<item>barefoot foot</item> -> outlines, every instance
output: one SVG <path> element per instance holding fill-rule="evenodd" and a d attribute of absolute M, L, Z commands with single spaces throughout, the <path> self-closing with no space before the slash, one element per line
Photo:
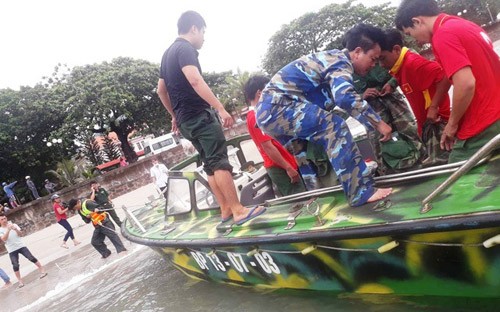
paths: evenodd
<path fill-rule="evenodd" d="M 391 194 L 392 190 L 392 188 L 378 188 L 373 195 L 369 198 L 367 202 L 369 203 L 377 201 L 385 198 L 386 197 Z"/>

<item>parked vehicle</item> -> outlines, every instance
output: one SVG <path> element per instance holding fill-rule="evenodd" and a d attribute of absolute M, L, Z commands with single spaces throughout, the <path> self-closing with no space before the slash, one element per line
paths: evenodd
<path fill-rule="evenodd" d="M 146 156 L 150 154 L 153 155 L 157 154 L 175 147 L 175 146 L 179 145 L 179 142 L 177 138 L 171 133 L 169 133 L 155 138 L 153 138 L 145 142 L 145 145 L 144 152 Z"/>

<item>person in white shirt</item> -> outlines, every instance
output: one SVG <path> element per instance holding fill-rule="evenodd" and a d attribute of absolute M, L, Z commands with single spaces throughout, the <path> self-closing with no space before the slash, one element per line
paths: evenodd
<path fill-rule="evenodd" d="M 163 164 L 158 162 L 158 157 L 156 157 L 152 159 L 152 162 L 153 166 L 150 170 L 150 175 L 152 178 L 156 186 L 166 199 L 167 199 L 166 189 L 168 185 L 168 173 L 169 171 L 167 167 Z"/>
<path fill-rule="evenodd" d="M 24 285 L 19 269 L 19 254 L 21 254 L 36 265 L 40 273 L 40 279 L 48 275 L 40 262 L 34 257 L 26 246 L 25 246 L 20 237 L 21 233 L 21 229 L 17 224 L 9 222 L 4 214 L 0 214 L 0 237 L 5 243 L 6 248 L 9 254 L 10 259 L 13 266 L 14 272 L 19 282 L 18 288 L 24 287 Z"/>

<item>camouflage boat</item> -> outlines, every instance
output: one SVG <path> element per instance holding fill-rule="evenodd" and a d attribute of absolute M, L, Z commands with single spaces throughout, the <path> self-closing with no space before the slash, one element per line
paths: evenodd
<path fill-rule="evenodd" d="M 343 292 L 500 298 L 500 245 L 500 207 L 500 153 L 493 151 L 500 145 L 500 134 L 467 162 L 445 165 L 377 178 L 377 185 L 394 187 L 394 193 L 385 201 L 354 208 L 348 206 L 345 196 L 338 186 L 275 199 L 269 199 L 270 189 L 266 176 L 259 177 L 244 175 L 239 178 L 249 182 L 241 187 L 241 201 L 250 199 L 267 205 L 266 213 L 240 226 L 229 223 L 221 223 L 219 210 L 204 175 L 192 163 L 193 159 L 180 163 L 175 169 L 186 168 L 191 171 L 179 170 L 170 172 L 167 208 L 163 198 L 154 200 L 134 212 L 126 208 L 128 218 L 122 229 L 124 236 L 131 241 L 148 246 L 159 253 L 176 268 L 194 278 L 235 285 L 268 288 L 285 288 Z M 239 162 L 244 163 L 244 138 L 238 138 L 229 143 L 237 147 Z"/>

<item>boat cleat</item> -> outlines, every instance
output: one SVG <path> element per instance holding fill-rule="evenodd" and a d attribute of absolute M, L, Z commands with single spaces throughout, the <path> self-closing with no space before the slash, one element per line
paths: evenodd
<path fill-rule="evenodd" d="M 290 212 L 287 218 L 288 223 L 286 227 L 283 229 L 288 230 L 292 229 L 296 224 L 296 221 L 295 221 L 299 214 L 300 215 L 302 211 L 303 210 L 297 210 Z"/>
<path fill-rule="evenodd" d="M 392 205 L 392 203 L 390 199 L 386 198 L 387 199 L 380 200 L 377 204 L 373 206 L 372 210 L 377 211 L 383 211 L 389 209 Z"/>

